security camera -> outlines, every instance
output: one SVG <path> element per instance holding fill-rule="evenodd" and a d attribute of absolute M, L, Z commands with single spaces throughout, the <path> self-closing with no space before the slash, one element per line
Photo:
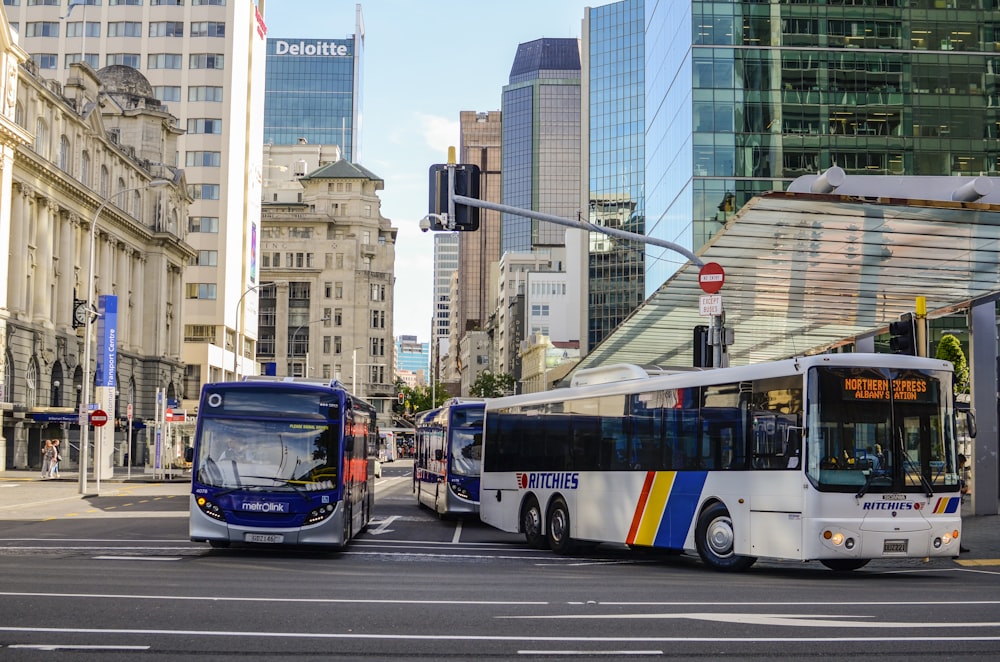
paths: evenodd
<path fill-rule="evenodd" d="M 422 232 L 428 232 L 431 228 L 431 222 L 429 218 L 425 216 L 421 219 L 419 223 L 419 227 Z"/>

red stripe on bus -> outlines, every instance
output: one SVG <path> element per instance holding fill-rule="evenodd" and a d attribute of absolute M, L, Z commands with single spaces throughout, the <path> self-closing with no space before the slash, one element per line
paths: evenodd
<path fill-rule="evenodd" d="M 633 518 L 627 538 L 626 543 L 630 545 L 634 543 L 635 538 L 655 476 L 655 472 L 648 471 Z"/>

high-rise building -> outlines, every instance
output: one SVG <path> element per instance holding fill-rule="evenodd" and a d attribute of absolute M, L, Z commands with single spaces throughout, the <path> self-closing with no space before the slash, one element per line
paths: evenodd
<path fill-rule="evenodd" d="M 479 232 L 459 234 L 459 256 L 457 298 L 452 301 L 452 336 L 449 343 L 451 356 L 463 386 L 462 393 L 467 395 L 467 386 L 474 382 L 479 373 L 488 367 L 488 363 L 481 359 L 489 354 L 475 349 L 487 346 L 482 336 L 494 311 L 495 302 L 490 293 L 491 274 L 500 258 L 501 225 L 499 212 L 481 208 Z M 476 164 L 480 170 L 480 199 L 500 203 L 501 127 L 501 115 L 499 111 L 486 112 L 462 111 L 460 115 L 460 133 L 459 162 Z M 463 359 L 459 347 L 465 347 L 474 360 Z M 474 342 L 464 342 L 464 338 L 471 333 L 479 334 Z"/>
<path fill-rule="evenodd" d="M 838 166 L 849 174 L 914 175 L 997 174 L 1000 154 L 997 84 L 1000 73 L 1000 14 L 995 0 L 904 0 L 759 3 L 748 1 L 717 3 L 665 0 L 645 3 L 646 100 L 646 233 L 698 250 L 755 194 L 785 187 L 796 177 Z M 651 294 L 675 272 L 685 258 L 663 248 L 647 247 L 646 295 Z"/>
<path fill-rule="evenodd" d="M 623 0 L 586 11 L 582 38 L 583 135 L 590 138 L 584 151 L 586 207 L 592 224 L 640 234 L 645 232 L 644 185 L 644 25 L 643 0 Z M 581 339 L 586 339 L 584 350 L 601 342 L 645 299 L 645 246 L 640 242 L 626 241 L 600 233 L 590 233 L 585 258 L 587 267 L 585 313 L 581 317 L 587 328 L 581 331 Z M 568 232 L 566 246 L 572 246 Z"/>
<path fill-rule="evenodd" d="M 346 162 L 361 163 L 360 136 L 363 98 L 361 92 L 364 52 L 364 28 L 361 6 L 357 4 L 355 33 L 343 39 L 268 38 L 264 112 L 264 142 L 278 145 L 304 142 L 312 144 L 338 145 Z"/>
<path fill-rule="evenodd" d="M 544 38 L 518 45 L 508 82 L 502 93 L 502 148 L 501 187 L 503 204 L 566 218 L 576 218 L 581 212 L 581 80 L 579 39 Z M 572 279 L 567 278 L 566 226 L 503 212 L 501 234 L 501 252 L 505 256 L 500 267 L 498 300 L 500 308 L 516 300 L 517 305 L 497 312 L 493 331 L 498 370 L 511 374 L 520 381 L 520 344 L 533 329 L 547 328 L 552 341 L 579 340 L 580 297 L 567 294 L 567 279 L 577 283 L 584 272 L 581 264 L 570 268 Z M 557 273 L 544 275 L 545 286 L 529 287 L 530 277 L 521 272 L 533 270 Z M 558 292 L 548 287 L 558 280 Z"/>
<path fill-rule="evenodd" d="M 430 343 L 420 342 L 415 335 L 402 335 L 395 338 L 395 371 L 412 374 L 416 377 L 417 385 L 429 385 L 428 379 L 430 355 Z"/>
<path fill-rule="evenodd" d="M 431 330 L 431 372 L 429 379 L 441 379 L 441 375 L 437 374 L 439 366 L 438 362 L 450 351 L 449 336 L 450 323 L 453 310 L 451 292 L 451 279 L 459 264 L 459 233 L 434 233 L 433 291 L 434 303 L 432 311 Z"/>
<path fill-rule="evenodd" d="M 264 18 L 255 0 L 195 0 L 191 2 L 110 2 L 103 4 L 89 1 L 66 8 L 66 3 L 5 3 L 9 21 L 20 34 L 20 42 L 42 74 L 68 70 L 72 62 L 83 61 L 97 71 L 110 65 L 126 65 L 140 70 L 153 87 L 153 94 L 178 119 L 184 134 L 179 137 L 176 154 L 168 155 L 166 165 L 185 169 L 189 194 L 195 199 L 189 208 L 187 240 L 199 253 L 184 273 L 183 360 L 187 369 L 183 397 L 191 401 L 197 398 L 202 383 L 232 377 L 238 355 L 240 375 L 250 372 L 256 335 L 257 288 L 260 284 L 257 261 L 257 244 L 260 227 L 262 114 L 251 109 L 263 107 L 266 33 Z M 241 337 L 245 345 L 239 352 L 236 343 Z"/>

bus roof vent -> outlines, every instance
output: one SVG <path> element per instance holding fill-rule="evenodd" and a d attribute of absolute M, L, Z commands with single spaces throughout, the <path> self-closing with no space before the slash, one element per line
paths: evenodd
<path fill-rule="evenodd" d="M 645 369 L 637 365 L 629 364 L 613 364 L 605 366 L 578 370 L 571 379 L 571 387 L 594 385 L 639 379 L 647 379 L 650 375 Z"/>

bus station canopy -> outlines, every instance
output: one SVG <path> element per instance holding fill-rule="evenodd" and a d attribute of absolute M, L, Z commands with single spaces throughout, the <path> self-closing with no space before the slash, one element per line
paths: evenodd
<path fill-rule="evenodd" d="M 698 254 L 704 263 L 717 262 L 726 272 L 721 290 L 726 326 L 735 330 L 734 343 L 727 348 L 731 366 L 819 352 L 885 331 L 903 312 L 914 311 L 916 297 L 925 296 L 930 319 L 966 308 L 971 301 L 1000 296 L 1000 178 L 845 176 L 836 168 L 823 175 L 800 177 L 784 192 L 766 193 L 749 201 Z M 710 317 L 699 315 L 699 266 L 688 261 L 576 367 L 582 368 L 619 363 L 673 367 L 692 366 L 693 327 L 712 323 Z"/>

